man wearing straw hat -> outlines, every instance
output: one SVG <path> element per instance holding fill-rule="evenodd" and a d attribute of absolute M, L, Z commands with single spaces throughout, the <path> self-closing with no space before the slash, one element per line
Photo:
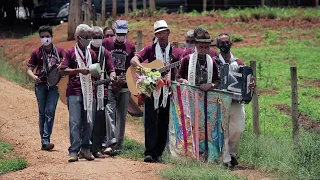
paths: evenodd
<path fill-rule="evenodd" d="M 60 70 L 63 75 L 69 75 L 69 81 L 66 92 L 69 114 L 70 141 L 69 154 L 69 162 L 73 162 L 78 161 L 78 154 L 88 160 L 94 160 L 94 156 L 90 153 L 91 143 L 91 137 L 93 125 L 93 121 L 95 112 L 95 95 L 93 91 L 93 87 L 92 78 L 88 68 L 92 64 L 98 62 L 96 55 L 89 47 L 92 36 L 92 28 L 85 24 L 79 24 L 76 29 L 75 38 L 77 41 L 76 45 L 66 52 L 66 57 L 62 63 L 61 62 Z"/>
<path fill-rule="evenodd" d="M 168 135 L 169 113 L 169 96 L 169 87 L 165 85 L 162 90 L 152 93 L 154 94 L 150 97 L 145 98 L 144 103 L 144 114 L 145 136 L 145 162 L 162 162 L 162 154 L 165 148 L 167 140 Z M 154 23 L 154 29 L 155 39 L 153 44 L 145 47 L 131 59 L 131 66 L 136 66 L 143 67 L 141 63 L 147 60 L 149 63 L 157 59 L 162 60 L 165 64 L 169 64 L 180 60 L 180 50 L 176 48 L 171 47 L 168 38 L 170 34 L 169 28 L 167 24 L 164 20 L 159 20 Z M 166 74 L 167 79 L 175 80 L 174 79 L 175 76 L 173 68 L 169 73 Z"/>
<path fill-rule="evenodd" d="M 195 45 L 194 52 L 189 56 L 185 56 L 181 61 L 181 65 L 176 76 L 176 80 L 181 83 L 192 85 L 200 86 L 200 90 L 206 91 L 214 89 L 220 86 L 220 80 L 218 71 L 218 67 L 213 58 L 209 54 L 209 52 L 211 41 L 209 33 L 205 29 L 199 28 L 194 31 L 195 39 Z"/>

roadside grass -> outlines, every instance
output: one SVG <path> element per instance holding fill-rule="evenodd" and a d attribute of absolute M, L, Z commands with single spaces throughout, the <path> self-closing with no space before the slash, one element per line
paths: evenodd
<path fill-rule="evenodd" d="M 27 167 L 27 162 L 23 160 L 23 159 L 19 157 L 15 157 L 10 154 L 12 152 L 13 148 L 10 144 L 0 141 L 0 175 L 1 175 L 10 171 L 15 171 L 23 169 Z"/>

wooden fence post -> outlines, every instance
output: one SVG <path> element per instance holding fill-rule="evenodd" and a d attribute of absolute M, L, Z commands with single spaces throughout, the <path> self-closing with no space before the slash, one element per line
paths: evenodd
<path fill-rule="evenodd" d="M 215 0 L 212 0 L 212 10 L 215 10 Z"/>
<path fill-rule="evenodd" d="M 102 4 L 101 7 L 102 5 L 101 10 L 101 24 L 104 28 L 106 21 L 106 0 L 102 0 Z"/>
<path fill-rule="evenodd" d="M 149 7 L 151 10 L 155 10 L 155 0 L 149 0 Z"/>
<path fill-rule="evenodd" d="M 112 5 L 112 14 L 113 18 L 116 18 L 117 12 L 117 1 L 115 0 L 113 0 Z"/>
<path fill-rule="evenodd" d="M 265 7 L 265 0 L 261 0 L 261 7 Z"/>
<path fill-rule="evenodd" d="M 203 0 L 203 12 L 205 12 L 207 8 L 207 0 Z"/>
<path fill-rule="evenodd" d="M 137 8 L 137 4 L 136 0 L 133 0 L 132 5 L 132 9 L 134 12 Z"/>
<path fill-rule="evenodd" d="M 142 48 L 142 31 L 138 31 L 137 34 L 137 52 L 139 52 Z"/>
<path fill-rule="evenodd" d="M 147 5 L 146 4 L 146 0 L 143 0 L 143 10 L 146 10 Z"/>
<path fill-rule="evenodd" d="M 125 0 L 125 16 L 128 16 L 129 8 L 129 0 Z"/>
<path fill-rule="evenodd" d="M 315 0 L 315 8 L 319 8 L 319 0 Z"/>
<path fill-rule="evenodd" d="M 292 133 L 294 145 L 295 143 L 295 146 L 299 139 L 299 131 L 298 120 L 299 116 L 298 103 L 298 96 L 297 79 L 297 68 L 295 67 L 290 67 L 291 74 L 291 78 L 292 100 L 292 123 L 293 129 Z"/>
<path fill-rule="evenodd" d="M 252 99 L 252 114 L 253 128 L 254 132 L 256 135 L 260 135 L 260 131 L 259 114 L 259 108 L 258 93 L 257 80 L 256 65 L 256 61 L 250 61 L 250 66 L 253 70 L 253 73 L 255 77 L 255 83 L 256 87 L 255 88 Z"/>

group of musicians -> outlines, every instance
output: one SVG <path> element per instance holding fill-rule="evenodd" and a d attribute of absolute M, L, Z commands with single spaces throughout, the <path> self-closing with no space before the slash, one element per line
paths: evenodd
<path fill-rule="evenodd" d="M 149 63 L 155 60 L 162 60 L 165 65 L 180 61 L 182 65 L 161 74 L 166 83 L 159 92 L 143 99 L 139 99 L 139 104 L 144 104 L 145 152 L 144 162 L 163 162 L 162 157 L 168 138 L 170 86 L 170 81 L 175 81 L 186 84 L 199 86 L 201 90 L 206 91 L 219 88 L 221 81 L 219 75 L 219 65 L 229 64 L 229 70 L 235 72 L 239 71 L 240 66 L 243 66 L 243 62 L 233 56 L 230 51 L 232 44 L 231 37 L 224 32 L 217 37 L 217 46 L 220 50 L 219 54 L 209 46 L 212 41 L 208 32 L 202 28 L 188 31 L 186 37 L 185 48 L 174 47 L 169 42 L 170 30 L 165 20 L 159 20 L 154 23 L 154 39 L 151 45 L 144 47 L 140 52 L 136 52 L 135 45 L 128 40 L 128 22 L 124 20 L 117 20 L 113 28 L 90 27 L 84 23 L 77 26 L 75 34 L 76 44 L 66 52 L 52 43 L 53 32 L 50 26 L 40 26 L 39 33 L 42 45 L 32 52 L 28 65 L 28 75 L 35 81 L 35 92 L 37 99 L 39 111 L 39 122 L 42 150 L 50 151 L 54 148 L 54 144 L 50 142 L 54 121 L 55 111 L 59 95 L 57 86 L 49 86 L 47 82 L 48 73 L 53 66 L 59 64 L 60 74 L 70 76 L 66 91 L 67 102 L 69 113 L 70 144 L 69 151 L 69 162 L 74 162 L 81 158 L 92 161 L 96 158 L 104 158 L 108 155 L 115 156 L 122 152 L 125 130 L 126 118 L 130 95 L 125 79 L 126 70 L 131 66 L 136 67 L 143 67 L 143 62 Z M 224 165 L 228 167 L 233 167 L 237 165 L 237 154 L 241 134 L 244 130 L 245 122 L 245 115 L 243 102 L 232 102 L 230 113 L 229 132 L 229 138 L 225 144 L 224 150 L 222 157 Z M 103 70 L 101 74 L 91 74 L 88 66 L 99 62 Z M 108 79 L 112 82 L 94 86 L 94 81 Z M 253 79 L 248 88 L 255 88 Z"/>

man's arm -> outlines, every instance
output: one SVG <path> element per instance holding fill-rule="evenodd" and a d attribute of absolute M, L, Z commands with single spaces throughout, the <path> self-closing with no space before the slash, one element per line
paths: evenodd
<path fill-rule="evenodd" d="M 34 82 L 37 83 L 41 82 L 40 78 L 33 73 L 34 67 L 28 67 L 27 72 L 28 76 L 33 79 Z"/>

